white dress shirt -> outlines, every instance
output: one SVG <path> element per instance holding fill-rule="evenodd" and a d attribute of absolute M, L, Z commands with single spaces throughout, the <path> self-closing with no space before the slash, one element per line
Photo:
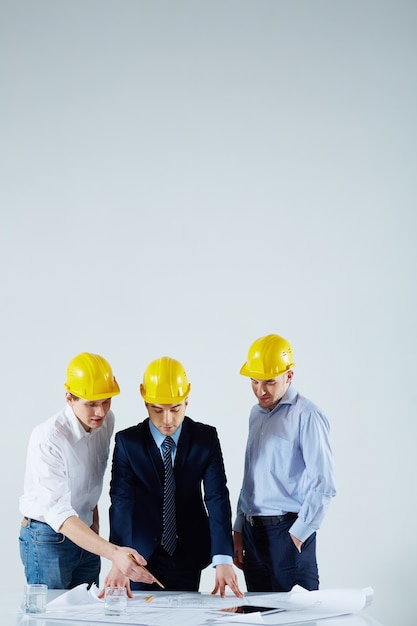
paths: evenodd
<path fill-rule="evenodd" d="M 96 506 L 102 491 L 103 479 L 109 455 L 110 441 L 114 427 L 114 414 L 109 410 L 101 427 L 87 433 L 68 404 L 60 412 L 34 428 L 29 440 L 24 485 L 24 493 L 20 499 L 20 511 L 25 516 L 48 524 L 57 532 L 67 518 L 74 515 L 91 527 L 93 519 L 93 510 Z"/>

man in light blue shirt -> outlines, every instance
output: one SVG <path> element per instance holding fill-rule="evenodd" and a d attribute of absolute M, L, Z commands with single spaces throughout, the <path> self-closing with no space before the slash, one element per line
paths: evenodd
<path fill-rule="evenodd" d="M 255 340 L 248 352 L 248 358 L 240 373 L 251 378 L 252 389 L 259 402 L 253 407 L 250 416 L 243 483 L 238 503 L 234 532 L 235 565 L 243 569 L 248 591 L 289 591 L 295 584 L 310 590 L 318 589 L 319 581 L 316 557 L 316 533 L 322 522 L 331 499 L 335 494 L 333 461 L 329 438 L 329 423 L 322 411 L 309 400 L 298 393 L 292 386 L 294 364 L 291 347 L 287 340 L 277 335 L 268 335 Z"/>

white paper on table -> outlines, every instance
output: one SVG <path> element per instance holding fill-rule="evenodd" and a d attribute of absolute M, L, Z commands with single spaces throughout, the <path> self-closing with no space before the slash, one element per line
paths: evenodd
<path fill-rule="evenodd" d="M 172 617 L 175 612 L 175 620 L 183 626 L 196 626 L 201 618 L 202 625 L 206 622 L 208 615 L 207 610 L 235 606 L 237 598 L 231 594 L 222 599 L 218 596 L 193 592 L 134 592 L 134 599 L 128 598 L 127 605 L 127 614 L 119 616 L 104 616 L 104 600 L 98 598 L 99 590 L 95 585 L 89 589 L 85 583 L 71 590 L 64 592 L 56 598 L 47 603 L 46 612 L 41 615 L 43 619 L 75 620 L 82 621 L 127 624 L 146 624 L 146 626 L 166 626 L 168 617 Z M 152 600 L 146 603 L 146 599 L 152 596 Z"/>
<path fill-rule="evenodd" d="M 104 616 L 104 601 L 98 598 L 99 589 L 94 586 L 90 589 L 84 584 L 62 594 L 48 603 L 45 613 L 38 615 L 43 619 L 76 620 L 83 621 L 154 626 L 167 626 L 167 618 L 184 626 L 204 626 L 209 623 L 230 622 L 271 625 L 292 624 L 351 613 L 359 612 L 369 605 L 373 595 L 373 589 L 333 589 L 310 591 L 297 587 L 290 592 L 282 593 L 250 594 L 241 600 L 230 594 L 223 598 L 205 593 L 189 592 L 136 592 L 133 599 L 128 599 L 126 616 Z M 213 609 L 228 608 L 239 604 L 261 605 L 286 608 L 285 612 L 268 615 L 258 613 L 241 615 L 230 613 L 219 615 L 213 613 Z M 149 595 L 154 596 L 151 602 L 145 602 Z"/>
<path fill-rule="evenodd" d="M 241 602 L 233 595 L 229 595 L 225 598 L 209 594 L 194 592 L 133 592 L 134 598 L 128 598 L 128 608 L 138 608 L 142 607 L 153 608 L 175 609 L 177 608 L 186 609 L 207 609 L 227 608 L 235 605 L 236 601 Z M 89 590 L 87 584 L 81 584 L 75 588 L 65 592 L 47 604 L 47 609 L 56 610 L 75 608 L 81 606 L 90 605 L 97 609 L 97 602 L 104 604 L 104 600 L 98 597 L 100 589 L 94 584 Z M 151 602 L 145 602 L 150 597 L 152 598 Z M 248 603 L 246 599 L 243 599 L 243 603 Z"/>
<path fill-rule="evenodd" d="M 290 592 L 283 593 L 251 594 L 247 599 L 249 604 L 285 608 L 285 612 L 268 615 L 259 615 L 260 621 L 252 621 L 247 618 L 258 614 L 245 615 L 243 620 L 241 615 L 229 614 L 227 620 L 239 623 L 258 623 L 279 625 L 284 624 L 292 624 L 338 616 L 347 614 L 358 613 L 371 604 L 373 597 L 373 589 L 370 587 L 362 589 L 332 589 L 313 591 L 308 591 L 297 586 Z M 225 618 L 221 616 L 214 619 L 215 623 L 224 622 Z"/>
<path fill-rule="evenodd" d="M 67 609 L 73 606 L 78 606 L 91 604 L 97 602 L 102 602 L 102 600 L 98 598 L 99 590 L 96 585 L 92 585 L 89 590 L 87 583 L 84 583 L 72 589 L 71 589 L 52 600 L 47 603 L 47 608 L 52 610 Z"/>
<path fill-rule="evenodd" d="M 290 592 L 284 593 L 251 594 L 248 598 L 248 603 L 257 605 L 259 604 L 276 607 L 285 608 L 288 610 L 298 610 L 313 609 L 317 612 L 331 613 L 332 615 L 359 612 L 371 604 L 373 597 L 373 589 L 370 587 L 362 589 L 329 589 L 313 591 L 308 591 L 298 586 Z"/>

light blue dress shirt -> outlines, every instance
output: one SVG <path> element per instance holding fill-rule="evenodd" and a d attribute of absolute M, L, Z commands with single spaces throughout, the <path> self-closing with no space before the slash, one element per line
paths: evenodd
<path fill-rule="evenodd" d="M 160 451 L 162 459 L 163 457 L 163 453 L 162 446 L 166 436 L 161 433 L 153 424 L 150 420 L 149 425 L 150 431 L 154 439 L 156 444 Z M 171 437 L 174 441 L 175 445 L 171 448 L 172 462 L 174 466 L 177 447 L 182 428 L 182 424 L 181 423 L 175 432 Z"/>
<path fill-rule="evenodd" d="M 162 446 L 165 439 L 165 435 L 161 434 L 159 430 L 155 427 L 151 421 L 149 421 L 149 425 L 150 431 L 160 452 L 163 459 L 163 453 Z M 212 566 L 215 567 L 220 564 L 225 564 L 232 565 L 233 561 L 229 555 L 213 555 L 212 562 Z M 182 423 L 178 428 L 172 436 L 171 436 L 175 443 L 171 450 L 173 466 L 174 464 L 177 447 L 182 428 Z"/>
<path fill-rule="evenodd" d="M 245 459 L 244 477 L 237 508 L 237 517 L 233 529 L 241 533 L 245 516 L 275 516 L 293 512 L 299 514 L 290 529 L 290 533 L 303 542 L 320 527 L 331 499 L 336 493 L 335 487 L 333 458 L 329 440 L 329 423 L 322 411 L 308 399 L 300 395 L 291 385 L 277 406 L 271 411 L 261 408 L 258 403 L 252 408 L 249 420 L 249 431 Z"/>

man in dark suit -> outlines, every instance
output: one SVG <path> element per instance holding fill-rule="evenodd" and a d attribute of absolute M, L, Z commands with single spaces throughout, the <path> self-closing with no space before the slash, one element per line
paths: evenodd
<path fill-rule="evenodd" d="M 227 584 L 238 598 L 243 595 L 238 586 L 237 576 L 232 564 L 234 555 L 231 522 L 231 510 L 220 443 L 214 427 L 196 422 L 185 415 L 190 387 L 185 370 L 179 362 L 166 356 L 149 363 L 140 389 L 149 417 L 137 425 L 116 434 L 111 483 L 110 532 L 111 541 L 119 545 L 132 545 L 146 558 L 148 568 L 167 590 L 198 591 L 202 569 L 212 563 L 215 568 L 215 586 L 213 592 L 224 596 Z M 106 585 L 129 585 L 128 580 L 114 567 L 106 577 Z M 151 589 L 148 584 L 132 583 L 132 589 Z"/>

